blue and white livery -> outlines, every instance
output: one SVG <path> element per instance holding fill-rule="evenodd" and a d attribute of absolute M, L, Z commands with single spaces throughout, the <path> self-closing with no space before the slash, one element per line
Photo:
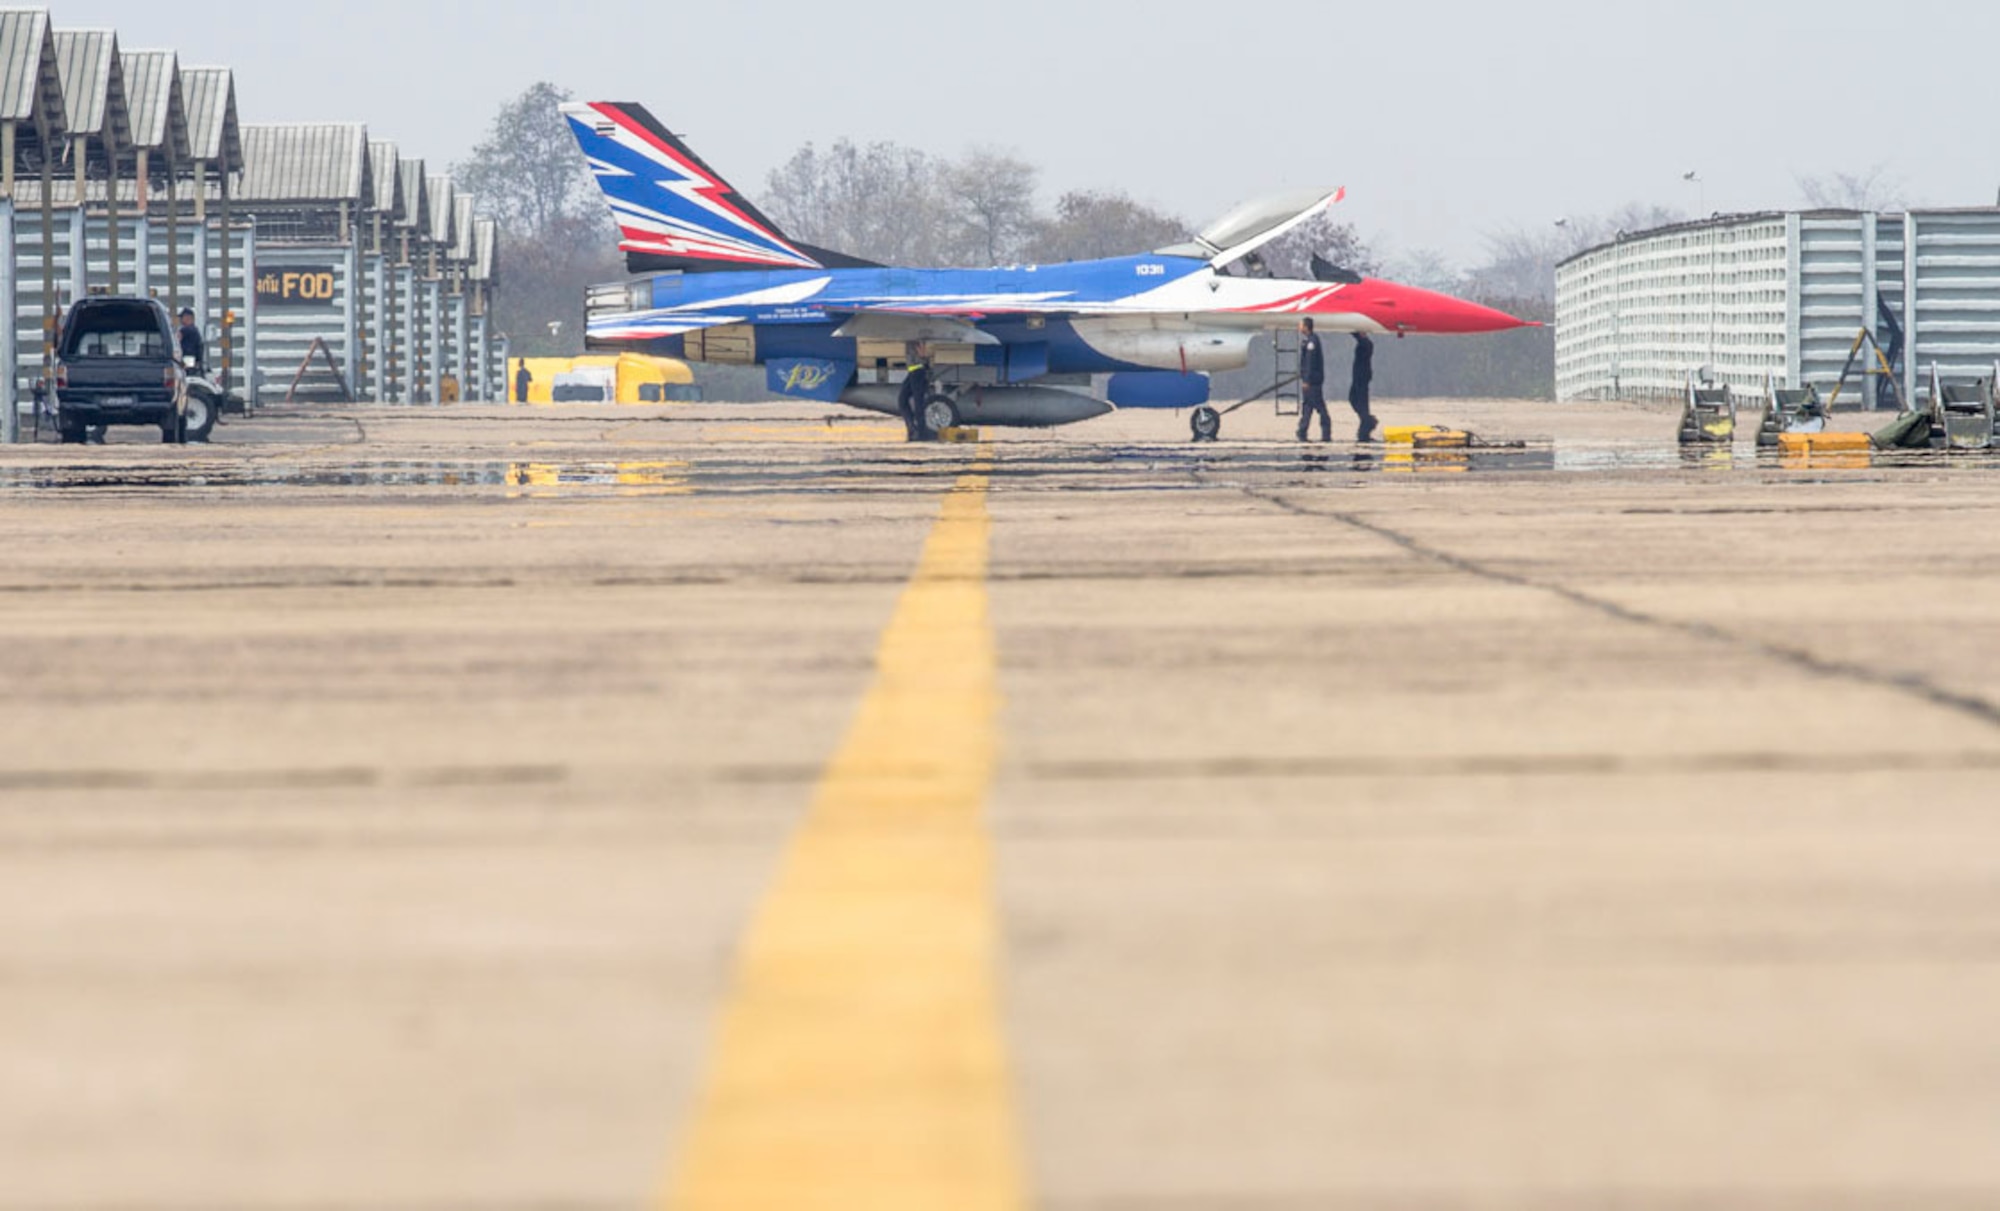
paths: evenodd
<path fill-rule="evenodd" d="M 970 270 L 886 267 L 793 240 L 639 105 L 599 102 L 562 107 L 615 217 L 634 282 L 592 289 L 587 340 L 593 348 L 639 351 L 712 363 L 764 366 L 774 392 L 894 413 L 901 370 L 921 356 L 935 368 L 930 424 L 1057 425 L 1105 414 L 1115 407 L 1195 408 L 1195 435 L 1214 437 L 1221 417 L 1208 403 L 1210 373 L 1247 366 L 1254 335 L 1312 317 L 1321 331 L 1390 334 L 1489 332 L 1524 326 L 1512 316 L 1451 297 L 1320 267 L 1324 281 L 1282 280 L 1264 272 L 1256 252 L 1342 200 L 1345 191 L 1329 189 L 1288 194 L 1242 206 L 1190 242 L 1149 254 L 1067 264 Z M 1095 376 L 1109 376 L 1105 400 L 1090 393 Z"/>

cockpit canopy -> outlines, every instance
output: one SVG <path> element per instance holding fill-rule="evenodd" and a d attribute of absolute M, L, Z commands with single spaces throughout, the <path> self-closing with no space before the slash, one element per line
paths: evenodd
<path fill-rule="evenodd" d="M 1201 233 L 1193 241 L 1158 250 L 1158 255 L 1206 259 L 1220 267 L 1242 258 L 1308 220 L 1339 200 L 1345 191 L 1322 188 L 1282 192 L 1239 205 Z"/>

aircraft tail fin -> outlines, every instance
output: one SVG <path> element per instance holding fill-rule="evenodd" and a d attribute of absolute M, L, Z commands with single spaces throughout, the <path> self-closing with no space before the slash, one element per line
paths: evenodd
<path fill-rule="evenodd" d="M 594 102 L 566 104 L 561 107 L 620 229 L 620 244 L 632 272 L 841 268 L 869 264 L 794 241 L 639 104 Z"/>

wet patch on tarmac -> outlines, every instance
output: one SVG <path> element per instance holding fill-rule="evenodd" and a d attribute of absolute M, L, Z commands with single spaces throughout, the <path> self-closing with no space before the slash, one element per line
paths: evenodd
<path fill-rule="evenodd" d="M 1299 446 L 1288 442 L 1122 444 L 1010 439 L 973 446 L 906 446 L 900 443 L 828 440 L 800 459 L 776 459 L 757 441 L 733 447 L 702 444 L 691 458 L 669 457 L 686 447 L 664 446 L 659 457 L 618 460 L 561 458 L 559 449 L 537 459 L 345 459 L 324 451 L 280 453 L 284 442 L 137 458 L 60 456 L 61 461 L 0 464 L 0 495 L 50 492 L 112 495 L 279 490 L 325 492 L 394 490 L 517 499 L 844 493 L 851 491 L 933 493 L 947 487 L 981 451 L 990 459 L 994 491 L 1079 490 L 1122 492 L 1206 490 L 1225 482 L 1305 482 L 1323 477 L 1434 476 L 1738 475 L 1782 478 L 1789 482 L 1853 482 L 1857 474 L 1898 475 L 1916 471 L 1962 473 L 2000 470 L 2000 453 L 1919 451 L 1802 454 L 1730 448 L 1683 448 L 1669 442 L 1541 440 L 1441 449 L 1352 444 Z"/>

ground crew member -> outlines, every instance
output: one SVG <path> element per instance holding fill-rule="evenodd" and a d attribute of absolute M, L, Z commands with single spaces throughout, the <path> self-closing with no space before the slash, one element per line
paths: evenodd
<path fill-rule="evenodd" d="M 1300 417 L 1297 430 L 1297 441 L 1309 442 L 1310 422 L 1316 413 L 1319 418 L 1323 443 L 1331 443 L 1331 420 L 1324 397 L 1325 368 L 1323 344 L 1315 331 L 1314 321 L 1309 317 L 1301 319 L 1299 327 L 1300 340 L 1298 375 L 1301 386 Z"/>
<path fill-rule="evenodd" d="M 1354 353 L 1353 372 L 1349 401 L 1358 418 L 1357 442 L 1365 443 L 1375 440 L 1374 433 L 1378 423 L 1371 410 L 1370 396 L 1373 374 L 1374 343 L 1365 333 L 1356 332 L 1354 336 L 1356 344 Z"/>
<path fill-rule="evenodd" d="M 179 313 L 180 326 L 178 336 L 181 358 L 192 359 L 196 369 L 205 370 L 205 341 L 196 322 L 195 312 L 191 308 L 183 307 Z"/>
<path fill-rule="evenodd" d="M 898 398 L 899 409 L 906 424 L 907 439 L 913 442 L 929 440 L 934 436 L 929 432 L 924 413 L 930 399 L 931 374 L 927 362 L 927 351 L 923 345 L 917 345 L 912 353 L 907 366 L 907 373 Z"/>
<path fill-rule="evenodd" d="M 516 394 L 516 402 L 523 403 L 528 403 L 533 377 L 528 367 L 526 359 L 521 359 L 515 380 Z"/>

